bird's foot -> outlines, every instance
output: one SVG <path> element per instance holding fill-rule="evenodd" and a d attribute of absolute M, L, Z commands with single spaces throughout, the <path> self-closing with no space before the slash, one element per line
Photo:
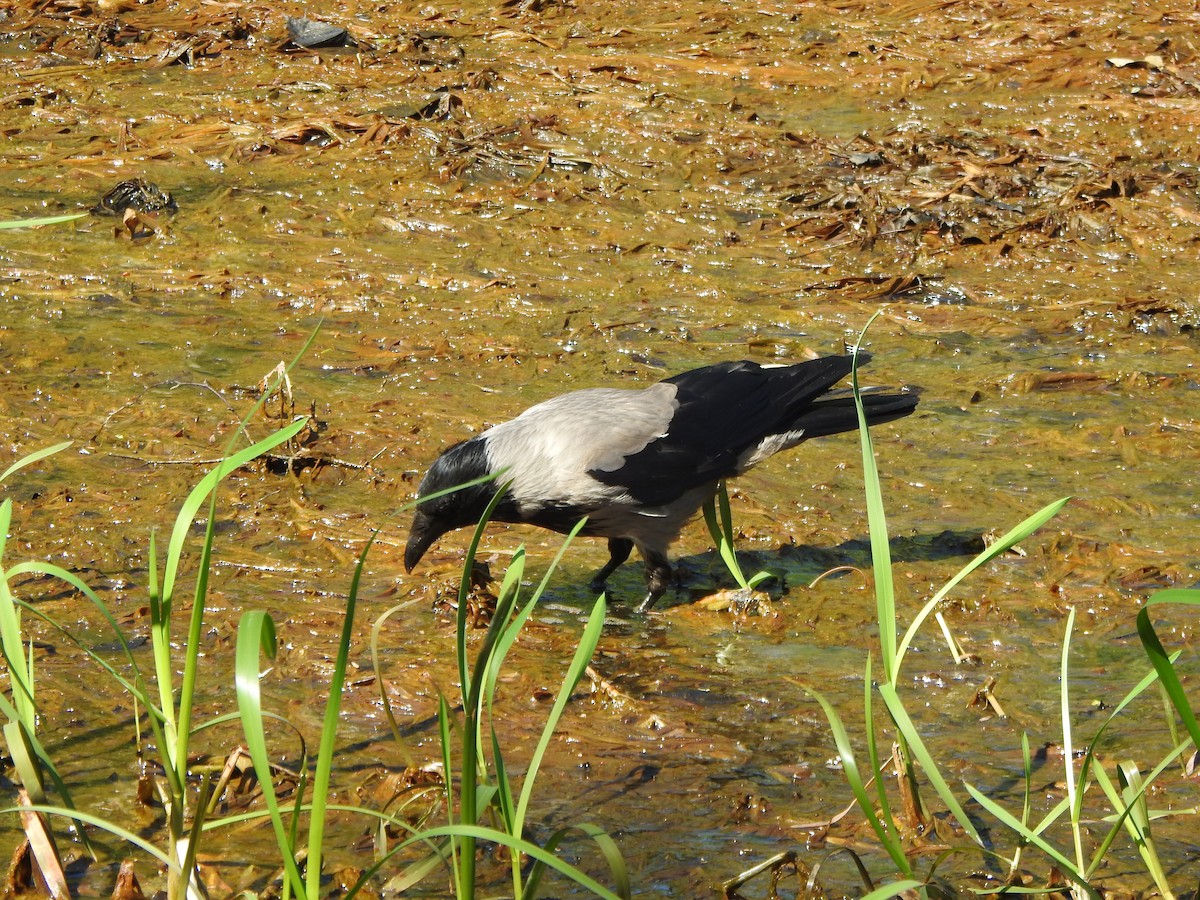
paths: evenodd
<path fill-rule="evenodd" d="M 638 607 L 638 613 L 647 613 L 667 590 L 671 583 L 673 572 L 664 554 L 643 548 L 642 552 L 646 566 L 648 593 Z"/>
<path fill-rule="evenodd" d="M 640 614 L 649 613 L 661 595 L 650 591 L 638 606 L 636 611 Z"/>
<path fill-rule="evenodd" d="M 633 548 L 633 542 L 625 538 L 610 538 L 608 544 L 610 559 L 595 575 L 589 585 L 589 589 L 597 593 L 607 591 L 606 582 L 608 577 L 627 560 Z"/>

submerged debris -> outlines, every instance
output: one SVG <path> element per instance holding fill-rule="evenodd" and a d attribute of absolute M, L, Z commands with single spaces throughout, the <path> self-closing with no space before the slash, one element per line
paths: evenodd
<path fill-rule="evenodd" d="M 346 28 L 303 18 L 288 17 L 287 22 L 287 29 L 290 41 L 298 47 L 309 49 L 349 46 L 353 44 Z"/>
<path fill-rule="evenodd" d="M 144 900 L 144 894 L 136 874 L 134 863 L 133 859 L 126 859 L 122 861 L 112 895 L 113 900 Z"/>
<path fill-rule="evenodd" d="M 715 612 L 729 612 L 736 615 L 751 616 L 771 616 L 776 614 L 768 593 L 744 588 L 719 590 L 696 601 L 695 606 L 700 609 Z"/>
<path fill-rule="evenodd" d="M 128 209 L 140 213 L 177 212 L 178 206 L 171 194 L 152 183 L 139 178 L 121 181 L 107 192 L 92 209 L 93 213 L 123 216 Z"/>
<path fill-rule="evenodd" d="M 252 441 L 302 415 L 311 426 L 262 466 L 236 472 L 222 496 L 210 650 L 223 655 L 241 608 L 276 609 L 284 648 L 269 679 L 310 730 L 312 692 L 344 616 L 344 578 L 371 530 L 382 526 L 362 591 L 373 604 L 421 600 L 393 623 L 396 704 L 410 718 L 413 747 L 430 746 L 438 689 L 458 678 L 445 620 L 458 601 L 461 548 L 444 551 L 423 579 L 402 579 L 388 517 L 415 485 L 405 482 L 443 446 L 495 414 L 571 386 L 659 379 L 694 364 L 746 356 L 780 362 L 831 351 L 886 303 L 872 334 L 891 376 L 928 384 L 929 412 L 880 443 L 898 592 L 907 612 L 983 549 L 983 530 L 1004 530 L 1056 495 L 1079 495 L 1063 524 L 982 567 L 942 607 L 964 646 L 987 650 L 986 670 L 953 669 L 924 635 L 912 647 L 917 672 L 946 667 L 945 681 L 906 685 L 944 748 L 964 725 L 954 776 L 992 785 L 997 767 L 1020 774 L 1012 721 L 1043 745 L 1060 686 L 1051 669 L 1068 605 L 1079 611 L 1086 691 L 1139 656 L 1129 617 L 1151 591 L 1196 581 L 1195 500 L 1185 488 L 1200 442 L 1196 247 L 1200 247 L 1200 171 L 1195 152 L 1200 66 L 1189 3 L 1161 15 L 1111 0 L 1092 5 L 974 2 L 640 5 L 542 0 L 307 8 L 353 35 L 355 50 L 296 49 L 278 6 L 86 0 L 0 0 L 6 89 L 0 91 L 11 213 L 56 213 L 136 175 L 186 193 L 176 240 L 129 246 L 167 224 L 116 195 L 84 229 L 5 233 L 5 421 L 14 449 L 94 436 L 13 487 L 32 502 L 15 520 L 31 557 L 68 563 L 139 623 L 135 537 L 220 457 L 257 392 L 258 360 L 289 357 L 319 316 L 329 324 L 294 373 L 301 395 L 271 398 L 271 420 L 246 423 Z M 544 771 L 565 799 L 578 796 L 603 827 L 653 824 L 654 841 L 632 842 L 640 880 L 695 897 L 777 850 L 787 822 L 833 818 L 843 770 L 812 701 L 780 672 L 829 691 L 831 702 L 858 710 L 864 691 L 856 650 L 872 646 L 870 561 L 852 436 L 799 462 L 761 470 L 739 520 L 759 550 L 798 585 L 831 568 L 851 575 L 778 600 L 690 599 L 715 581 L 708 540 L 694 527 L 678 603 L 648 627 L 613 607 L 600 643 L 596 694 L 571 700 L 579 714 L 548 748 Z M 497 721 L 528 748 L 529 703 L 565 664 L 562 639 L 577 631 L 578 577 L 604 550 L 580 540 L 514 649 Z M 103 730 L 130 709 L 75 698 L 80 664 L 66 653 L 46 663 L 45 720 Z M 346 688 L 348 740 L 338 772 L 380 764 L 375 692 L 352 680 Z M 520 532 L 489 535 L 497 559 L 528 539 L 531 560 L 549 557 L 550 540 Z M 213 836 L 213 852 L 259 858 L 257 831 Z M 97 630 L 108 626 L 70 591 L 45 602 Z M 1189 808 L 1192 787 L 1163 777 L 1155 808 Z M 831 895 L 856 894 L 843 853 L 826 871 Z M 754 794 L 775 811 L 730 822 L 730 801 Z M 980 676 L 999 675 L 986 710 L 962 711 Z M 474 628 L 487 622 L 491 599 L 476 586 L 463 611 Z M 855 814 L 827 837 L 831 846 L 869 840 Z M 373 805 L 408 817 L 399 783 Z M 228 791 L 222 804 L 260 809 L 261 793 Z M 696 834 L 713 844 L 712 865 L 694 866 Z M 765 897 L 775 873 L 763 871 L 741 891 Z M 150 834 L 153 811 L 133 806 L 134 825 Z M 1190 832 L 1164 832 L 1166 848 L 1189 846 Z M 938 870 L 958 882 L 964 858 L 951 857 Z M 779 761 L 804 767 L 811 787 L 788 775 Z M 236 889 L 267 891 L 247 869 Z M 666 806 L 688 813 L 659 828 Z M 1038 816 L 1060 798 L 1040 791 Z M 632 595 L 636 570 L 614 589 Z M 737 847 L 719 860 L 721 834 Z"/>
<path fill-rule="evenodd" d="M 440 69 L 460 66 L 465 59 L 466 51 L 455 35 L 434 31 L 421 30 L 407 37 L 407 49 L 409 54 L 419 66 Z"/>
<path fill-rule="evenodd" d="M 1061 239 L 1101 244 L 1117 240 L 1124 215 L 1114 201 L 1169 190 L 1195 191 L 1196 174 L 1183 164 L 1133 165 L 1118 155 L 1108 160 L 1078 153 L 1064 154 L 1055 146 L 996 135 L 947 135 L 915 131 L 889 134 L 878 140 L 864 133 L 846 144 L 790 133 L 787 138 L 802 149 L 804 163 L 791 171 L 780 170 L 779 201 L 788 232 L 824 241 L 851 242 L 866 250 L 880 241 L 913 236 L 936 247 L 997 244 L 1003 241 Z M 806 161 L 819 156 L 829 161 L 821 167 Z"/>

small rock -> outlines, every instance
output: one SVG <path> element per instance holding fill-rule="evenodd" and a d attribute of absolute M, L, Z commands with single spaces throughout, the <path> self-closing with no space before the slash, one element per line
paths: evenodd
<path fill-rule="evenodd" d="M 291 42 L 297 46 L 307 49 L 348 46 L 351 42 L 346 28 L 302 18 L 288 17 L 287 22 L 287 30 Z"/>

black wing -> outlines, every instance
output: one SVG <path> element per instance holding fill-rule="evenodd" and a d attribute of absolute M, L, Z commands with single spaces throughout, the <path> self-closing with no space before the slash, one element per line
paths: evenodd
<path fill-rule="evenodd" d="M 750 361 L 729 362 L 692 370 L 664 381 L 676 386 L 678 408 L 665 435 L 625 459 L 623 466 L 611 471 L 592 470 L 588 474 L 606 484 L 624 487 L 641 503 L 651 506 L 666 505 L 692 488 L 736 474 L 740 457 L 768 436 L 805 427 L 803 415 L 814 408 L 814 402 L 851 371 L 852 357 L 835 355 L 790 366 L 764 367 Z M 870 358 L 865 354 L 859 354 L 860 366 Z"/>

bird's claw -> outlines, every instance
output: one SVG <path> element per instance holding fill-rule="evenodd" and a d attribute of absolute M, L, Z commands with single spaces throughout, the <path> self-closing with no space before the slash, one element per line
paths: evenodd
<path fill-rule="evenodd" d="M 637 612 L 640 614 L 648 613 L 653 607 L 661 595 L 652 592 L 649 593 L 637 607 Z"/>

